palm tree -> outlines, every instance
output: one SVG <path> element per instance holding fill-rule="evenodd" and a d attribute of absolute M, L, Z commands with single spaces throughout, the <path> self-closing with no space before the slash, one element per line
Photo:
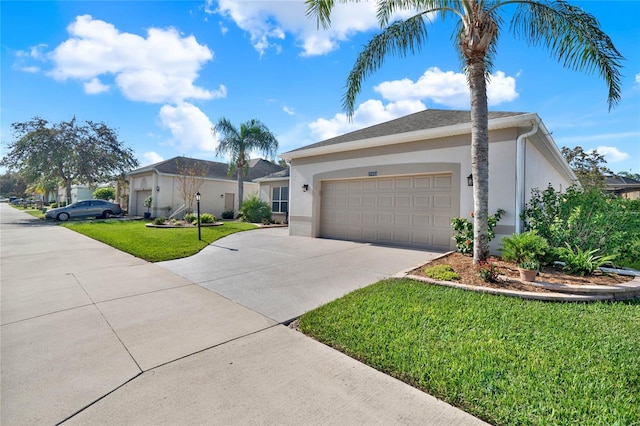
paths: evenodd
<path fill-rule="evenodd" d="M 274 158 L 278 148 L 278 142 L 275 136 L 261 121 L 254 119 L 248 121 L 241 124 L 239 129 L 233 126 L 229 120 L 225 118 L 221 118 L 212 130 L 214 134 L 219 133 L 223 136 L 216 150 L 217 154 L 230 156 L 229 173 L 230 177 L 237 171 L 238 198 L 237 203 L 237 211 L 239 211 L 243 198 L 243 178 L 248 172 L 251 152 L 256 151 L 270 158 Z"/>
<path fill-rule="evenodd" d="M 516 36 L 520 36 L 530 45 L 542 45 L 550 51 L 551 55 L 566 67 L 587 72 L 596 71 L 607 83 L 609 109 L 620 101 L 620 63 L 623 58 L 610 39 L 601 29 L 595 17 L 564 1 L 530 0 L 378 0 L 377 5 L 377 17 L 382 31 L 371 39 L 360 53 L 347 79 L 343 105 L 350 118 L 353 114 L 356 96 L 360 91 L 363 80 L 379 68 L 388 55 L 404 56 L 418 52 L 427 39 L 427 25 L 430 21 L 429 15 L 439 13 L 443 20 L 454 18 L 457 22 L 455 44 L 464 66 L 470 88 L 472 133 L 471 143 L 474 207 L 474 263 L 485 260 L 488 254 L 488 110 L 486 86 L 502 23 L 500 13 L 509 5 L 517 5 L 511 17 L 510 31 Z M 331 25 L 330 14 L 336 0 L 306 0 L 308 15 L 314 16 L 325 29 Z M 417 12 L 409 18 L 389 23 L 392 16 L 399 10 L 409 10 Z M 338 0 L 344 2 L 359 0 Z"/>

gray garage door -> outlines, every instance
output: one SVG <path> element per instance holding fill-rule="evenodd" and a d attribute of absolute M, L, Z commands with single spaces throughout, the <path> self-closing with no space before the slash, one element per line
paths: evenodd
<path fill-rule="evenodd" d="M 395 245 L 422 247 L 446 250 L 450 248 L 451 234 L 450 222 L 453 216 L 452 207 L 452 174 L 439 174 L 437 175 L 423 175 L 323 181 L 322 187 L 320 233 L 321 237 Z"/>

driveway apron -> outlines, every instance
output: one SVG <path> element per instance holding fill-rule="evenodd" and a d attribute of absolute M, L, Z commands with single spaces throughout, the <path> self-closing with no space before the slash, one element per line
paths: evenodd
<path fill-rule="evenodd" d="M 327 303 L 352 291 L 416 266 L 442 253 L 381 246 L 346 241 L 288 236 L 288 228 L 267 228 L 254 231 L 233 234 L 210 245 L 196 255 L 187 258 L 157 263 L 161 266 L 187 279 L 281 323 L 286 323 L 308 311 Z"/>
<path fill-rule="evenodd" d="M 221 240 L 189 263 L 177 261 L 153 265 L 57 225 L 45 223 L 0 203 L 1 326 L 0 331 L 0 425 L 81 424 L 189 425 L 194 424 L 484 424 L 470 415 L 364 365 L 278 323 L 354 288 L 366 285 L 416 262 L 406 259 L 394 265 L 383 261 L 390 256 L 406 257 L 402 252 L 344 242 L 290 238 L 280 230 L 251 231 Z M 190 272 L 180 276 L 168 270 L 184 268 Z M 235 293 L 242 297 L 242 305 L 231 300 Z M 208 288 L 216 286 L 227 291 L 219 294 Z M 248 289 L 237 288 L 243 283 L 252 283 Z M 258 303 L 261 290 L 266 302 Z M 304 292 L 318 292 L 311 298 Z"/>

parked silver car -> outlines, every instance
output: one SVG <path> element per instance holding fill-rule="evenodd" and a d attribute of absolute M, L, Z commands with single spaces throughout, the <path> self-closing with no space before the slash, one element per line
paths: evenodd
<path fill-rule="evenodd" d="M 105 218 L 122 215 L 123 211 L 119 204 L 113 203 L 103 200 L 84 200 L 69 205 L 65 207 L 55 208 L 47 211 L 45 214 L 45 219 L 53 219 L 61 221 L 66 221 L 72 218 L 88 217 Z"/>

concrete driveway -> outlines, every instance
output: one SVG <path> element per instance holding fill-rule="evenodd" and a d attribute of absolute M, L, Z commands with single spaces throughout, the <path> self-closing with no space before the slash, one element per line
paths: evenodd
<path fill-rule="evenodd" d="M 0 422 L 3 426 L 51 424 L 131 425 L 364 424 L 482 425 L 478 419 L 282 325 L 272 319 L 175 274 L 165 268 L 141 260 L 65 228 L 40 221 L 0 203 L 0 338 Z M 283 230 L 258 230 L 226 238 L 193 259 L 166 263 L 165 267 L 185 267 L 191 273 L 197 272 L 203 285 L 227 288 L 226 292 L 279 318 L 289 318 L 360 285 L 368 284 L 415 262 L 416 258 L 385 266 L 385 257 L 402 256 L 403 251 L 333 241 L 287 238 Z M 425 253 L 406 251 L 421 261 Z M 281 274 L 286 278 L 282 281 L 267 279 Z M 259 303 L 261 293 L 268 302 Z"/>
<path fill-rule="evenodd" d="M 266 228 L 258 230 L 233 234 L 209 246 L 196 255 L 188 258 L 158 263 L 157 264 L 195 283 L 280 323 L 286 323 L 308 311 L 327 303 L 352 291 L 416 266 L 442 254 L 442 253 L 389 247 L 344 241 L 288 236 L 288 228 Z"/>

